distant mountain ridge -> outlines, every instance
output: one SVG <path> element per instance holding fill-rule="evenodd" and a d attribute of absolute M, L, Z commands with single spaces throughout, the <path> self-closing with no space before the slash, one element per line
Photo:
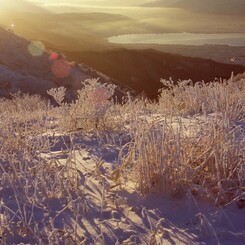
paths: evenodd
<path fill-rule="evenodd" d="M 141 6 L 148 7 L 169 7 L 173 5 L 174 3 L 182 1 L 183 0 L 153 0 L 149 2 L 141 5 Z"/>
<path fill-rule="evenodd" d="M 195 12 L 202 12 L 212 14 L 236 15 L 244 15 L 245 11 L 245 1 L 243 0 L 190 0 L 156 0 L 149 3 L 143 5 L 149 7 L 173 7 L 180 8 Z"/>

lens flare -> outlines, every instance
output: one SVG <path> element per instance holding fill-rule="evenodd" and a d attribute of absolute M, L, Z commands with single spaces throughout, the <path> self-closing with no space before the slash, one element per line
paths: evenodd
<path fill-rule="evenodd" d="M 52 67 L 52 71 L 54 75 L 58 78 L 63 78 L 67 77 L 70 73 L 71 69 L 71 67 L 69 63 L 63 59 L 59 59 L 61 60 L 54 60 Z"/>
<path fill-rule="evenodd" d="M 105 106 L 109 103 L 109 99 L 111 96 L 105 88 L 99 87 L 91 90 L 89 94 L 90 102 L 95 105 L 95 106 L 97 109 Z"/>
<path fill-rule="evenodd" d="M 45 51 L 45 47 L 43 43 L 39 41 L 32 41 L 28 46 L 28 51 L 33 57 L 34 55 L 34 57 L 43 55 L 44 51 Z"/>
<path fill-rule="evenodd" d="M 49 56 L 50 61 L 51 60 L 55 60 L 58 59 L 59 55 L 55 52 L 52 52 Z"/>

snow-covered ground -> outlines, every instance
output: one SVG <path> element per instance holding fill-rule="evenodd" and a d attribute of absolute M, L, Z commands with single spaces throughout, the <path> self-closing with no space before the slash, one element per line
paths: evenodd
<path fill-rule="evenodd" d="M 200 196 L 196 196 L 189 192 L 183 198 L 177 199 L 166 196 L 156 192 L 144 197 L 138 193 L 134 186 L 134 180 L 130 180 L 117 186 L 113 180 L 113 175 L 118 156 L 118 150 L 115 146 L 109 145 L 100 145 L 92 135 L 80 135 L 78 133 L 75 145 L 82 146 L 83 149 L 74 151 L 73 159 L 69 159 L 79 171 L 79 184 L 84 186 L 84 194 L 86 197 L 88 209 L 81 217 L 78 226 L 78 234 L 86 240 L 88 244 L 125 244 L 225 244 L 230 245 L 237 244 L 244 244 L 245 238 L 245 216 L 244 209 L 239 209 L 236 201 L 223 208 L 207 202 Z M 59 137 L 59 142 L 55 150 L 51 152 L 51 155 L 56 158 L 61 166 L 67 166 L 67 153 L 62 152 L 64 148 L 63 140 L 71 143 L 68 138 Z M 42 156 L 48 158 L 49 154 Z M 72 221 L 75 223 L 75 216 Z M 66 215 L 64 210 L 64 218 Z"/>
<path fill-rule="evenodd" d="M 58 121 L 51 118 L 46 120 L 43 134 L 37 133 L 24 139 L 20 148 L 15 148 L 15 152 L 8 151 L 6 138 L 1 137 L 1 159 L 0 177 L 1 183 L 0 194 L 1 198 L 0 209 L 0 234 L 1 244 L 125 244 L 206 244 L 243 245 L 245 240 L 245 218 L 244 205 L 238 208 L 238 199 L 231 202 L 223 207 L 218 207 L 213 203 L 207 200 L 201 191 L 189 189 L 184 196 L 176 198 L 158 191 L 154 191 L 146 195 L 142 195 L 137 188 L 136 180 L 131 178 L 121 179 L 119 154 L 123 144 L 129 139 L 127 135 L 115 135 L 110 139 L 110 132 L 106 134 L 96 133 L 96 128 L 88 133 L 81 130 L 70 132 L 59 132 Z M 173 129 L 178 133 L 179 129 L 179 121 L 183 120 L 184 133 L 189 137 L 188 129 L 197 120 L 201 121 L 202 117 L 192 118 L 174 118 L 167 123 L 172 122 Z M 151 116 L 141 116 L 140 120 L 146 120 L 148 124 L 153 123 L 167 125 L 160 113 Z M 29 156 L 27 147 L 34 148 L 35 154 Z M 15 133 L 16 141 L 21 139 Z M 4 152 L 10 159 L 5 159 Z M 4 132 L 3 127 L 0 132 Z"/>
<path fill-rule="evenodd" d="M 29 226 L 46 227 L 48 236 L 39 240 L 40 244 L 177 244 L 224 244 L 235 245 L 244 244 L 245 238 L 245 216 L 244 209 L 239 209 L 235 201 L 224 208 L 216 206 L 207 202 L 201 196 L 196 196 L 189 192 L 182 198 L 178 199 L 163 195 L 157 192 L 143 197 L 134 187 L 134 179 L 118 185 L 114 181 L 115 167 L 118 156 L 118 150 L 115 146 L 99 144 L 97 138 L 90 134 L 78 134 L 66 135 L 52 134 L 49 141 L 56 142 L 51 148 L 51 152 L 40 154 L 46 163 L 52 164 L 49 168 L 50 173 L 42 173 L 53 177 L 53 186 L 55 181 L 59 181 L 58 176 L 64 172 L 67 179 L 63 179 L 63 193 L 70 178 L 76 178 L 75 182 L 70 190 L 69 196 L 59 196 L 54 193 L 49 196 L 40 196 L 40 203 L 34 201 L 35 197 L 30 196 L 30 202 L 34 206 L 23 206 L 19 198 L 20 206 L 25 212 Z M 34 240 L 35 231 L 25 230 L 22 224 L 17 225 L 21 215 L 16 199 L 18 195 L 11 191 L 12 186 L 5 180 L 1 169 L 1 179 L 2 183 L 1 190 L 1 236 L 2 244 L 18 244 L 22 242 L 26 244 L 35 244 L 38 237 Z M 78 189 L 73 193 L 72 188 Z M 12 230 L 5 229 L 12 226 Z M 32 194 L 39 196 L 36 192 Z M 16 191 L 20 188 L 16 186 Z M 54 192 L 58 190 L 54 187 Z"/>

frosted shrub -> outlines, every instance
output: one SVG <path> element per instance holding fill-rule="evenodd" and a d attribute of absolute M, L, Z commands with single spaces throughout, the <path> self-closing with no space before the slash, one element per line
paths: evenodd
<path fill-rule="evenodd" d="M 33 102 L 42 103 L 37 96 L 24 95 L 22 96 L 18 95 L 12 100 L 2 99 L 0 108 L 1 112 L 0 131 L 0 181 L 1 185 L 0 192 L 0 236 L 1 244 L 18 244 L 22 243 L 27 244 L 77 244 L 78 240 L 82 242 L 83 238 L 77 237 L 75 225 L 72 225 L 70 221 L 72 215 L 76 216 L 84 214 L 86 198 L 83 198 L 82 184 L 78 186 L 78 182 L 79 173 L 75 167 L 71 157 L 74 155 L 73 146 L 67 148 L 67 160 L 62 164 L 58 161 L 57 157 L 52 155 L 52 147 L 57 146 L 57 140 L 48 133 L 52 131 L 50 127 L 49 120 L 50 114 L 54 112 L 45 103 L 40 107 L 36 104 L 28 104 Z"/>
<path fill-rule="evenodd" d="M 240 119 L 244 118 L 245 112 L 245 84 L 244 79 L 234 82 L 233 80 L 225 81 L 216 81 L 207 83 L 201 82 L 194 84 L 190 81 L 180 81 L 175 85 L 171 78 L 169 81 L 162 79 L 161 81 L 165 88 L 160 90 L 159 103 L 159 111 L 169 114 L 180 115 L 187 116 L 188 115 L 212 113 L 221 113 L 225 114 L 232 120 Z"/>
<path fill-rule="evenodd" d="M 31 95 L 27 94 L 15 93 L 16 94 L 11 94 L 12 98 L 13 99 L 1 99 L 0 108 L 1 115 L 7 114 L 10 115 L 18 115 L 18 117 L 22 117 L 27 119 L 26 117 L 39 113 L 43 113 L 43 114 L 48 110 L 49 104 L 48 102 L 41 98 L 41 96 L 37 95 Z M 22 114 L 25 113 L 25 115 Z M 21 112 L 23 113 L 18 113 Z"/>
<path fill-rule="evenodd" d="M 186 104 L 189 102 L 187 96 L 186 97 L 187 93 L 188 86 L 191 86 L 191 81 L 179 81 L 176 86 L 174 82 L 170 77 L 170 80 L 162 79 L 160 81 L 164 86 L 165 87 L 159 90 L 160 94 L 159 99 L 159 110 L 165 113 L 176 114 L 180 115 L 184 113 L 186 108 Z M 196 110 L 195 108 L 193 112 L 197 111 Z"/>
<path fill-rule="evenodd" d="M 122 105 L 113 103 L 111 99 L 115 89 L 114 85 L 102 84 L 96 79 L 85 80 L 83 89 L 78 91 L 78 98 L 70 104 L 64 102 L 66 89 L 64 87 L 51 89 L 47 92 L 56 100 L 58 106 L 52 107 L 38 96 L 15 94 L 12 100 L 0 99 L 0 235 L 2 244 L 75 244 L 92 243 L 100 240 L 102 244 L 106 244 L 102 228 L 107 230 L 112 218 L 102 218 L 109 207 L 113 207 L 112 216 L 121 210 L 118 188 L 133 186 L 143 195 L 155 192 L 183 198 L 187 193 L 210 200 L 219 205 L 226 205 L 244 196 L 245 180 L 245 128 L 244 108 L 245 84 L 243 79 L 237 78 L 224 82 L 216 81 L 207 84 L 201 83 L 193 84 L 189 81 L 183 81 L 175 86 L 173 81 L 163 80 L 166 89 L 161 91 L 158 103 L 150 102 L 145 99 L 134 99 L 130 95 Z M 107 159 L 118 158 L 118 166 L 107 165 L 103 168 L 104 159 L 94 160 L 101 155 Z M 83 139 L 77 131 L 81 128 L 88 133 Z M 86 221 L 95 227 L 92 232 L 86 228 Z M 93 135 L 98 135 L 100 142 L 94 141 Z M 114 243 L 118 240 L 115 232 Z M 63 132 L 57 132 L 60 126 Z M 114 144 L 107 144 L 110 140 Z M 106 136 L 108 140 L 104 145 Z M 113 155 L 119 152 L 118 156 Z"/>
<path fill-rule="evenodd" d="M 85 200 L 81 198 L 82 194 L 81 189 L 77 188 L 77 180 L 78 172 L 73 169 L 69 160 L 62 166 L 56 158 L 45 159 L 41 157 L 40 152 L 50 152 L 51 143 L 48 137 L 32 134 L 32 137 L 25 135 L 25 140 L 23 140 L 20 149 L 16 148 L 11 151 L 7 151 L 6 144 L 2 144 L 0 159 L 0 182 L 2 187 L 0 191 L 1 198 L 0 203 L 0 212 L 5 218 L 5 223 L 1 227 L 3 244 L 27 243 L 36 244 L 63 244 L 64 240 L 69 244 L 73 244 L 74 228 L 70 228 L 70 224 L 67 215 L 64 215 L 64 211 L 72 213 L 79 207 L 80 211 L 80 215 L 82 215 L 82 209 Z M 10 132 L 7 140 L 13 138 L 18 141 Z M 62 233 L 58 233 L 58 229 L 62 229 Z"/>
<path fill-rule="evenodd" d="M 77 91 L 78 97 L 73 103 L 67 104 L 63 102 L 65 95 L 65 88 L 52 89 L 48 91 L 48 94 L 52 96 L 61 107 L 61 111 L 63 116 L 61 122 L 66 129 L 71 130 L 75 130 L 81 128 L 87 130 L 89 130 L 97 128 L 103 123 L 103 119 L 106 112 L 113 104 L 111 97 L 113 96 L 116 86 L 111 84 L 103 84 L 98 81 L 100 79 L 87 79 L 83 83 L 83 88 Z"/>
<path fill-rule="evenodd" d="M 103 84 L 97 81 L 100 79 L 87 79 L 83 84 L 84 88 L 78 91 L 78 98 L 75 103 L 74 107 L 71 108 L 73 114 L 78 114 L 78 119 L 80 116 L 80 122 L 78 121 L 78 125 L 84 121 L 92 124 L 94 128 L 98 128 L 100 123 L 103 123 L 103 119 L 106 112 L 114 103 L 110 100 L 114 93 L 116 86 L 112 84 Z"/>
<path fill-rule="evenodd" d="M 185 134 L 184 125 L 181 119 L 177 122 L 169 121 L 167 117 L 162 125 L 143 122 L 139 124 L 135 133 L 135 137 L 130 143 L 126 145 L 121 154 L 122 168 L 127 177 L 131 176 L 139 190 L 144 195 L 156 191 L 175 196 L 181 196 L 185 195 L 186 191 L 194 186 L 200 190 L 202 189 L 203 193 L 218 204 L 223 204 L 232 200 L 243 193 L 242 190 L 245 184 L 244 162 L 245 156 L 244 142 L 245 133 L 238 128 L 231 130 L 223 126 L 227 122 L 215 121 L 218 119 L 211 119 L 207 124 L 199 125 L 198 121 L 193 121 L 193 128 L 188 135 Z"/>
<path fill-rule="evenodd" d="M 139 115 L 134 121 L 134 130 L 132 134 L 132 140 L 122 150 L 120 159 L 122 163 L 120 170 L 127 180 L 129 175 L 141 193 L 145 195 L 154 191 L 159 191 L 176 196 L 183 196 L 189 190 L 197 189 L 199 194 L 201 193 L 219 205 L 227 203 L 244 194 L 245 179 L 244 175 L 245 163 L 245 150 L 244 146 L 245 140 L 245 133 L 244 129 L 245 123 L 245 85 L 244 80 L 232 81 L 216 81 L 206 84 L 202 82 L 194 85 L 189 81 L 183 81 L 175 86 L 173 81 L 162 81 L 167 89 L 162 90 L 157 104 L 152 103 L 152 118 L 147 120 L 146 116 L 139 121 Z M 164 113 L 159 120 L 153 120 L 156 112 Z M 188 120 L 182 116 L 188 116 Z"/>
<path fill-rule="evenodd" d="M 66 88 L 62 86 L 63 87 L 56 88 L 52 88 L 48 91 L 47 92 L 48 94 L 54 98 L 54 99 L 58 104 L 58 105 L 62 106 L 65 98 Z"/>
<path fill-rule="evenodd" d="M 46 131 L 48 113 L 49 109 L 49 104 L 45 101 L 41 99 L 39 95 L 30 95 L 26 94 L 22 95 L 18 93 L 19 94 L 13 94 L 11 100 L 3 99 L 0 104 L 0 115 L 1 119 L 0 124 L 0 139 L 1 145 L 0 149 L 2 158 L 4 155 L 7 158 L 10 153 L 17 155 L 20 152 L 26 150 L 27 144 L 29 149 L 35 147 L 32 143 L 31 137 L 35 135 L 39 135 Z"/>
<path fill-rule="evenodd" d="M 241 80 L 236 82 L 230 81 L 222 83 L 214 83 L 210 84 L 209 89 L 209 94 L 207 102 L 207 107 L 211 109 L 212 111 L 223 114 L 223 116 L 227 116 L 230 120 L 236 120 L 245 119 L 245 84 L 244 80 Z"/>

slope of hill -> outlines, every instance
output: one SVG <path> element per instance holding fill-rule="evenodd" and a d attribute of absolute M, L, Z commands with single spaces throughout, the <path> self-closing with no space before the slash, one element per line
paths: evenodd
<path fill-rule="evenodd" d="M 140 93 L 144 91 L 150 98 L 157 98 L 158 90 L 161 87 L 160 78 L 167 78 L 171 77 L 176 81 L 179 79 L 192 79 L 194 82 L 203 80 L 210 81 L 217 77 L 230 78 L 231 72 L 238 73 L 242 73 L 245 69 L 243 66 L 218 63 L 213 61 L 199 58 L 193 58 L 159 52 L 152 49 L 142 50 L 138 50 L 116 49 L 108 51 L 98 52 L 94 51 L 80 52 L 65 52 L 69 59 L 77 62 L 69 62 L 64 59 L 62 54 L 51 53 L 53 51 L 46 51 L 41 42 L 31 42 L 14 34 L 0 27 L 0 96 L 9 97 L 9 94 L 19 91 L 32 94 L 37 93 L 43 96 L 47 96 L 46 91 L 52 87 L 61 86 L 65 86 L 68 90 L 67 100 L 74 98 L 75 90 L 81 87 L 81 82 L 88 78 L 96 77 L 100 77 L 102 82 L 113 82 L 119 85 L 119 91 L 129 88 Z M 86 63 L 88 65 L 82 65 L 78 63 Z M 116 94 L 121 97 L 123 93 Z"/>
<path fill-rule="evenodd" d="M 170 76 L 176 81 L 180 79 L 192 79 L 194 82 L 199 81 L 211 81 L 215 78 L 229 78 L 232 72 L 237 73 L 241 73 L 245 71 L 245 67 L 240 65 L 232 65 L 219 63 L 211 60 L 199 58 L 194 58 L 160 52 L 152 49 L 138 50 L 130 50 L 121 48 L 123 49 L 117 49 L 100 52 L 65 52 L 70 59 L 76 60 L 78 62 L 83 62 L 89 65 L 128 86 L 135 89 L 139 92 L 143 91 L 152 98 L 156 98 L 158 89 L 161 87 L 160 78 L 168 79 Z"/>
<path fill-rule="evenodd" d="M 0 96 L 9 97 L 11 93 L 21 91 L 25 93 L 35 94 L 39 94 L 43 96 L 47 96 L 47 90 L 53 87 L 64 86 L 67 88 L 68 94 L 67 99 L 70 100 L 74 98 L 75 92 L 77 89 L 81 87 L 81 82 L 89 78 L 97 78 L 99 77 L 102 82 L 113 82 L 108 77 L 83 64 L 79 64 L 72 62 L 67 62 L 63 55 L 50 51 L 46 51 L 44 45 L 40 42 L 31 42 L 23 38 L 18 36 L 11 32 L 0 27 Z"/>

